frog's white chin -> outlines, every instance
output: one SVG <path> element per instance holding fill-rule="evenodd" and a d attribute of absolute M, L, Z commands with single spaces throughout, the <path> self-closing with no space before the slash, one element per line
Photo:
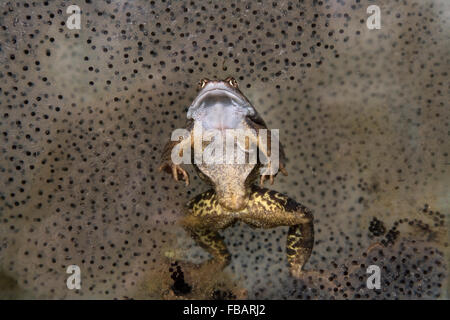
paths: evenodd
<path fill-rule="evenodd" d="M 206 129 L 217 129 L 221 130 L 226 129 L 237 129 L 241 127 L 242 120 L 245 115 L 239 112 L 239 109 L 218 103 L 209 107 L 207 112 L 201 117 L 202 126 Z"/>
<path fill-rule="evenodd" d="M 224 88 L 213 88 L 206 90 L 202 91 L 195 99 L 189 108 L 187 114 L 187 119 L 196 119 L 200 118 L 203 110 L 208 108 L 208 113 L 211 112 L 210 108 L 216 105 L 227 107 L 233 107 L 234 112 L 245 113 L 245 115 L 254 115 L 255 113 L 254 109 L 246 99 L 236 94 L 232 91 L 228 89 Z M 205 105 L 205 100 L 210 97 L 212 101 L 217 97 L 217 102 L 212 105 Z M 231 103 L 224 105 L 226 104 L 221 103 L 221 98 L 220 97 L 229 99 Z"/>

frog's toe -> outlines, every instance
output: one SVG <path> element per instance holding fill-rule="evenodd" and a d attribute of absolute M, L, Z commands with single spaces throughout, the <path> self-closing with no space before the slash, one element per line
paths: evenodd
<path fill-rule="evenodd" d="M 290 275 L 295 278 L 300 279 L 303 277 L 304 273 L 301 266 L 291 266 L 290 269 Z"/>
<path fill-rule="evenodd" d="M 323 278 L 327 276 L 327 275 L 318 271 L 310 270 L 305 270 L 300 266 L 294 265 L 290 267 L 290 273 L 294 278 L 301 279 L 305 279 L 309 277 L 319 278 Z"/>
<path fill-rule="evenodd" d="M 274 181 L 274 176 L 272 175 L 261 175 L 260 180 L 260 186 L 263 186 L 265 181 L 268 180 L 269 180 L 270 184 L 273 185 Z"/>
<path fill-rule="evenodd" d="M 163 171 L 163 170 L 168 173 L 171 174 L 175 181 L 179 182 L 179 175 L 181 175 L 182 179 L 185 181 L 186 185 L 189 185 L 189 176 L 187 172 L 180 166 L 175 164 L 165 163 L 159 167 L 159 171 Z"/>
<path fill-rule="evenodd" d="M 177 165 L 172 165 L 172 170 L 174 179 L 177 181 L 179 181 L 179 179 L 178 175 L 180 174 L 185 182 L 187 187 L 188 184 L 189 186 L 189 176 L 188 174 L 181 166 Z"/>
<path fill-rule="evenodd" d="M 291 266 L 290 270 L 290 274 L 293 278 L 304 281 L 312 283 L 319 283 L 327 287 L 332 288 L 336 286 L 333 282 L 333 276 L 328 272 L 322 270 L 318 271 L 314 270 L 305 270 L 298 266 Z"/>
<path fill-rule="evenodd" d="M 189 176 L 188 174 L 184 169 L 180 168 L 181 170 L 182 176 L 183 174 L 183 178 L 185 181 L 187 187 L 189 184 Z"/>

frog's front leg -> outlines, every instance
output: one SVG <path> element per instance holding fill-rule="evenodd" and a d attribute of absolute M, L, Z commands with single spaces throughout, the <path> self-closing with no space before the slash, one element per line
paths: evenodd
<path fill-rule="evenodd" d="M 179 174 L 181 174 L 182 179 L 185 181 L 186 185 L 189 185 L 189 175 L 180 165 L 173 163 L 172 158 L 172 152 L 175 147 L 179 149 L 178 156 L 182 158 L 184 149 L 193 147 L 193 139 L 189 133 L 184 136 L 180 136 L 178 141 L 170 141 L 164 146 L 161 159 L 161 164 L 158 171 L 164 171 L 172 175 L 175 180 L 179 182 Z M 186 132 L 189 132 L 192 130 L 193 126 L 192 122 L 188 122 Z"/>
<path fill-rule="evenodd" d="M 240 220 L 247 223 L 252 226 L 262 228 L 271 228 L 281 226 L 289 226 L 286 245 L 286 252 L 291 274 L 298 277 L 305 273 L 303 267 L 311 255 L 314 242 L 313 216 L 310 210 L 283 194 L 264 188 L 253 186 L 249 202 L 247 207 L 240 217 Z"/>
<path fill-rule="evenodd" d="M 256 130 L 256 135 L 248 135 L 249 142 L 257 145 L 258 149 L 267 160 L 265 174 L 260 174 L 260 186 L 263 187 L 265 179 L 269 179 L 270 184 L 273 184 L 274 178 L 278 173 L 273 167 L 271 159 L 271 152 L 273 143 L 278 144 L 278 168 L 281 173 L 286 176 L 288 175 L 287 171 L 285 167 L 286 159 L 283 147 L 278 140 L 273 138 L 271 132 L 267 127 L 264 122 L 260 123 L 255 122 L 250 119 L 246 119 L 246 124 L 247 128 Z M 261 140 L 260 135 L 260 130 L 266 130 L 267 135 L 264 140 Z"/>
<path fill-rule="evenodd" d="M 231 256 L 224 242 L 223 237 L 219 234 L 219 230 L 224 229 L 233 224 L 236 220 L 232 213 L 224 210 L 219 204 L 215 193 L 212 189 L 197 196 L 190 201 L 187 206 L 187 214 L 181 222 L 182 225 L 198 245 L 211 254 L 213 258 L 211 262 L 217 263 L 222 267 L 227 266 L 231 260 Z"/>

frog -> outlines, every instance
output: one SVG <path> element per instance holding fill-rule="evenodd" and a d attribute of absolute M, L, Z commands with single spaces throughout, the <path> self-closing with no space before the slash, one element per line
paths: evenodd
<path fill-rule="evenodd" d="M 242 222 L 253 228 L 261 228 L 266 229 L 285 226 L 288 230 L 286 241 L 286 251 L 287 263 L 291 275 L 298 278 L 305 274 L 304 266 L 311 255 L 314 242 L 314 232 L 313 215 L 311 210 L 284 194 L 264 187 L 266 180 L 272 185 L 279 172 L 287 176 L 286 163 L 287 159 L 282 145 L 276 137 L 268 134 L 264 145 L 261 139 L 246 138 L 244 148 L 251 143 L 255 144 L 260 156 L 253 162 L 248 161 L 241 163 L 192 163 L 201 180 L 205 181 L 211 188 L 191 199 L 185 206 L 185 212 L 180 222 L 183 227 L 196 243 L 211 255 L 210 262 L 217 264 L 224 268 L 231 263 L 231 255 L 220 232 L 238 222 Z M 197 95 L 187 110 L 187 117 L 185 126 L 186 134 L 168 142 L 163 148 L 159 170 L 171 174 L 175 181 L 183 181 L 189 186 L 189 175 L 182 164 L 173 162 L 173 153 L 183 154 L 183 150 L 191 150 L 194 155 L 195 128 L 212 129 L 222 132 L 231 129 L 253 130 L 258 138 L 261 129 L 269 130 L 267 125 L 250 101 L 241 91 L 236 80 L 232 77 L 228 77 L 224 80 L 212 80 L 204 78 L 199 81 L 197 88 Z M 278 170 L 270 170 L 271 162 L 266 160 L 270 157 L 270 147 L 274 142 L 279 145 L 278 160 Z M 203 151 L 208 142 L 200 144 Z M 260 170 L 264 167 L 269 170 Z"/>

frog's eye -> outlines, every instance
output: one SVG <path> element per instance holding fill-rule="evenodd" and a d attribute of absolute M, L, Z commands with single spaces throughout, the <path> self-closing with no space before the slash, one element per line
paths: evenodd
<path fill-rule="evenodd" d="M 201 79 L 198 84 L 198 89 L 200 89 L 204 88 L 209 81 L 208 79 L 204 78 L 205 79 Z"/>
<path fill-rule="evenodd" d="M 238 87 L 237 81 L 234 78 L 230 77 L 226 79 L 226 82 L 233 87 L 236 88 Z"/>

